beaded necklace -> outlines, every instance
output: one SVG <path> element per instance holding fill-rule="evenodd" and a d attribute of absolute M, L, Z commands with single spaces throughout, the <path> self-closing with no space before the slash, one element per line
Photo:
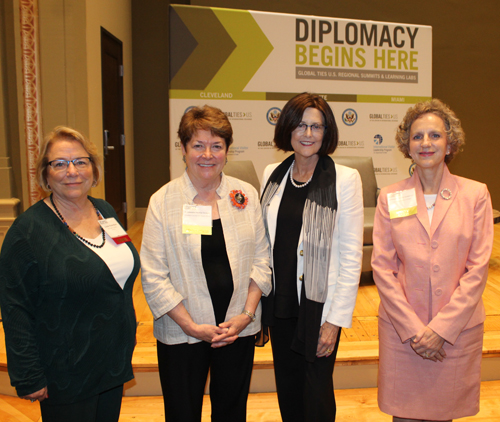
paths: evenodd
<path fill-rule="evenodd" d="M 105 244 L 106 241 L 104 229 L 100 226 L 101 231 L 102 235 L 102 245 L 96 245 L 88 241 L 84 238 L 79 235 L 69 226 L 56 206 L 53 200 L 53 194 L 51 194 L 50 199 L 51 203 L 55 210 L 58 216 L 63 223 L 70 231 L 73 235 L 86 244 L 92 247 L 97 248 L 102 248 Z M 103 219 L 102 215 L 97 208 L 94 202 L 88 197 L 87 197 L 93 206 L 96 212 L 97 216 L 99 220 Z"/>
<path fill-rule="evenodd" d="M 297 188 L 302 188 L 308 185 L 311 181 L 313 177 L 314 173 L 313 171 L 313 173 L 307 181 L 300 185 L 297 184 L 293 178 L 293 172 L 295 160 L 294 160 L 291 165 L 290 172 L 290 180 L 293 186 Z"/>

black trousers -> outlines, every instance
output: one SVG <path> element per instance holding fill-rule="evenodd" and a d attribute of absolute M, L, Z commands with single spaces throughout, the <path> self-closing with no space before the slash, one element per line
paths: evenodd
<path fill-rule="evenodd" d="M 157 341 L 159 371 L 165 407 L 165 421 L 170 422 L 201 422 L 203 397 L 208 374 L 210 369 L 210 394 L 213 422 L 246 422 L 246 407 L 253 364 L 255 341 L 254 335 L 238 339 L 232 344 L 214 350 L 209 343 L 203 342 L 192 344 L 166 345 Z"/>
<path fill-rule="evenodd" d="M 338 336 L 334 352 L 328 357 L 316 358 L 314 362 L 309 362 L 305 360 L 304 356 L 297 353 L 290 348 L 296 330 L 297 318 L 284 319 L 274 318 L 274 326 L 270 327 L 270 335 L 272 347 L 277 392 L 280 410 L 283 422 L 330 422 L 335 421 L 336 413 L 336 407 L 333 384 L 333 373 L 339 340 Z"/>
<path fill-rule="evenodd" d="M 119 420 L 123 391 L 123 384 L 117 387 L 82 401 L 69 404 L 50 404 L 50 397 L 40 403 L 41 411 L 43 422 L 116 422 Z"/>

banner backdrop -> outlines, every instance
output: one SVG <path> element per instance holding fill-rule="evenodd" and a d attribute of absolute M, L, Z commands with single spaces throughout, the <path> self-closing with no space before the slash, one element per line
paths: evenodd
<path fill-rule="evenodd" d="M 184 169 L 177 131 L 181 116 L 192 106 L 212 105 L 219 108 L 228 116 L 234 131 L 234 142 L 229 151 L 229 160 L 252 160 L 260 179 L 266 164 L 283 160 L 287 156 L 273 147 L 274 127 L 285 103 L 296 94 L 306 91 L 323 96 L 332 108 L 339 128 L 340 140 L 335 156 L 372 156 L 379 188 L 408 177 L 411 162 L 403 158 L 396 146 L 394 136 L 398 124 L 411 104 L 431 98 L 432 42 L 432 27 L 425 26 L 239 10 L 173 5 L 170 10 L 170 133 L 171 179 L 178 177 Z"/>

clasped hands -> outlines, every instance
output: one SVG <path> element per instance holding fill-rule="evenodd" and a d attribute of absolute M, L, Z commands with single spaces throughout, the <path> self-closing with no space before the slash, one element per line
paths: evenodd
<path fill-rule="evenodd" d="M 207 324 L 195 324 L 191 333 L 186 334 L 212 344 L 211 345 L 212 348 L 219 348 L 231 344 L 238 338 L 240 333 L 246 328 L 251 321 L 250 317 L 244 314 L 240 314 L 222 323 L 218 326 Z"/>
<path fill-rule="evenodd" d="M 436 333 L 430 328 L 426 326 L 419 331 L 411 340 L 411 346 L 415 352 L 423 358 L 436 362 L 437 361 L 443 361 L 446 357 L 446 353 L 443 347 L 444 343 L 444 339 Z"/>

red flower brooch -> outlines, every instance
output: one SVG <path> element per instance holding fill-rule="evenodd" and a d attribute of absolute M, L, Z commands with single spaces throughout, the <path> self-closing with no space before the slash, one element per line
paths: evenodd
<path fill-rule="evenodd" d="M 241 190 L 233 190 L 230 192 L 230 196 L 232 204 L 232 205 L 240 209 L 244 209 L 248 203 L 248 199 L 245 195 Z"/>

